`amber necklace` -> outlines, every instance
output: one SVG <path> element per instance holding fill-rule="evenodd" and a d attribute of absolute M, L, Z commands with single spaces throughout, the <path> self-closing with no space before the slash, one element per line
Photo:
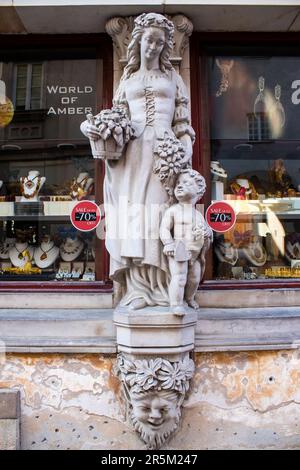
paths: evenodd
<path fill-rule="evenodd" d="M 38 175 L 31 179 L 27 179 L 27 181 L 23 181 L 22 187 L 23 186 L 22 194 L 26 199 L 30 199 L 36 196 L 36 195 L 39 191 L 40 187 L 40 179 L 38 179 L 38 181 L 36 187 L 34 191 L 27 194 L 23 191 L 25 191 L 24 185 L 26 188 L 27 192 L 31 190 L 31 189 L 34 185 L 34 183 L 33 183 L 36 178 L 39 178 L 39 176 Z"/>
<path fill-rule="evenodd" d="M 40 260 L 44 260 L 47 259 L 48 255 L 49 252 L 54 248 L 55 244 L 54 241 L 52 245 L 48 250 L 44 250 L 41 246 L 40 244 L 40 247 L 39 247 L 42 252 L 41 257 L 40 255 Z"/>
<path fill-rule="evenodd" d="M 86 176 L 80 181 L 74 180 L 74 181 L 71 186 L 71 189 L 72 193 L 80 195 L 84 194 L 86 192 L 85 190 L 85 186 L 89 177 L 90 176 Z"/>
<path fill-rule="evenodd" d="M 22 248 L 24 249 L 20 251 L 17 247 L 16 244 L 14 247 L 19 254 L 18 255 L 18 259 L 22 260 L 23 259 L 24 259 L 26 255 L 26 251 L 29 245 L 27 244 L 25 248 Z"/>

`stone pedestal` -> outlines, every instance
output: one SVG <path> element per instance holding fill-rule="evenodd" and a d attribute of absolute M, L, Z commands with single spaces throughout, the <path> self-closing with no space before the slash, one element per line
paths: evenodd
<path fill-rule="evenodd" d="M 181 359 L 185 354 L 194 349 L 194 340 L 197 315 L 193 309 L 187 308 L 187 313 L 183 316 L 176 316 L 170 311 L 170 307 L 147 307 L 141 310 L 130 310 L 125 307 L 117 307 L 114 313 L 114 322 L 116 326 L 116 331 L 118 351 L 134 355 L 135 356 L 157 355 L 160 357 L 167 357 L 168 359 L 177 360 Z"/>

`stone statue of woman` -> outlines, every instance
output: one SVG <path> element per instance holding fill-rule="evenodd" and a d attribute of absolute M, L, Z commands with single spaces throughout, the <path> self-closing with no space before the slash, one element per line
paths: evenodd
<path fill-rule="evenodd" d="M 113 104 L 116 109 L 122 109 L 130 121 L 135 135 L 125 146 L 121 157 L 117 160 L 105 159 L 106 171 L 104 185 L 104 201 L 106 217 L 106 246 L 110 254 L 110 277 L 121 284 L 123 296 L 120 304 L 135 309 L 158 305 L 165 306 L 169 305 L 168 287 L 170 277 L 167 258 L 163 251 L 163 246 L 159 237 L 159 228 L 163 214 L 170 204 L 176 174 L 183 169 L 191 166 L 192 148 L 194 132 L 190 125 L 187 91 L 182 79 L 172 66 L 170 60 L 170 55 L 173 45 L 174 26 L 172 22 L 160 14 L 152 13 L 139 15 L 135 20 L 135 24 L 128 50 L 128 62 L 113 100 Z M 81 127 L 82 131 L 93 143 L 101 138 L 101 128 L 86 120 Z"/>

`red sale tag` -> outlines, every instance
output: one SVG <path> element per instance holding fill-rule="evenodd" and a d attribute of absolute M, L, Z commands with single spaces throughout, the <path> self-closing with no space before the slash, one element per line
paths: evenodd
<path fill-rule="evenodd" d="M 79 202 L 74 206 L 72 211 L 70 217 L 71 222 L 76 229 L 80 231 L 90 231 L 96 228 L 99 224 L 101 220 L 101 213 L 100 209 L 97 204 L 91 201 L 84 200 Z"/>
<path fill-rule="evenodd" d="M 228 203 L 222 202 L 216 202 L 211 204 L 208 208 L 206 212 L 206 219 L 207 223 L 214 231 L 219 232 L 226 232 L 230 230 L 235 224 L 236 220 L 236 215 L 234 210 Z"/>

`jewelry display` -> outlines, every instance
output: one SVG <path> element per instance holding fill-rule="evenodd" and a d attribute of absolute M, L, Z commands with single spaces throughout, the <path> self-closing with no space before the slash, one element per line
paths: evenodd
<path fill-rule="evenodd" d="M 42 240 L 39 246 L 34 249 L 34 253 L 33 258 L 37 266 L 41 268 L 47 268 L 52 265 L 53 265 L 59 256 L 59 249 L 51 239 L 50 235 L 45 235 Z"/>
<path fill-rule="evenodd" d="M 0 195 L 1 197 L 5 197 L 5 196 L 7 193 L 4 183 L 1 179 L 0 181 Z"/>
<path fill-rule="evenodd" d="M 31 263 L 33 256 L 34 251 L 34 247 L 30 245 L 26 242 L 16 242 L 14 246 L 12 246 L 9 250 L 9 258 L 13 266 L 19 268 L 25 268 L 26 263 Z"/>
<path fill-rule="evenodd" d="M 83 242 L 80 238 L 76 237 L 75 239 L 67 237 L 64 242 L 60 245 L 60 250 L 59 248 L 61 259 L 64 261 L 74 261 L 81 253 L 84 247 L 84 243 Z"/>
<path fill-rule="evenodd" d="M 87 172 L 81 172 L 76 179 L 74 178 L 72 183 L 71 186 L 71 190 L 70 195 L 73 200 L 81 200 L 88 196 L 91 192 L 93 186 L 94 180 L 95 179 L 91 178 Z"/>
<path fill-rule="evenodd" d="M 253 240 L 250 242 L 248 246 L 243 248 L 243 252 L 245 256 L 252 265 L 257 266 L 262 266 L 266 263 L 267 259 L 267 253 L 261 242 L 260 238 L 258 237 L 253 237 Z"/>
<path fill-rule="evenodd" d="M 84 269 L 84 263 L 82 262 L 76 262 L 72 263 L 72 269 L 71 273 L 72 279 L 78 279 L 82 276 Z"/>
<path fill-rule="evenodd" d="M 71 263 L 69 262 L 60 262 L 58 271 L 55 276 L 56 280 L 63 280 L 70 279 L 71 277 Z"/>
<path fill-rule="evenodd" d="M 235 247 L 237 248 L 241 248 L 247 246 L 248 246 L 251 241 L 253 234 L 252 230 L 247 230 L 243 232 L 239 232 L 238 230 L 234 230 L 233 235 L 233 242 Z"/>
<path fill-rule="evenodd" d="M 221 181 L 227 178 L 227 173 L 221 166 L 219 161 L 211 161 L 210 165 L 210 169 L 212 176 L 213 181 L 217 181 L 221 180 Z"/>
<path fill-rule="evenodd" d="M 0 259 L 6 260 L 9 259 L 9 251 L 11 247 L 15 244 L 15 238 L 6 238 L 3 243 L 0 244 Z"/>
<path fill-rule="evenodd" d="M 46 177 L 40 177 L 39 171 L 34 170 L 30 170 L 27 176 L 20 178 L 22 196 L 21 198 L 21 202 L 38 202 L 38 195 L 40 191 L 46 180 Z"/>
<path fill-rule="evenodd" d="M 296 260 L 300 259 L 300 234 L 296 233 L 291 233 L 285 237 L 285 256 L 291 264 L 292 260 Z"/>
<path fill-rule="evenodd" d="M 265 277 L 274 278 L 300 278 L 300 268 L 295 268 L 287 267 L 283 267 L 269 268 L 265 270 Z"/>
<path fill-rule="evenodd" d="M 263 103 L 265 106 L 266 102 L 265 100 L 266 100 L 264 92 L 265 84 L 265 80 L 263 76 L 260 76 L 258 80 L 258 86 L 259 92 L 255 100 L 254 105 L 254 110 L 253 108 L 254 115 L 257 119 L 257 107 L 259 103 Z"/>
<path fill-rule="evenodd" d="M 252 182 L 245 178 L 241 178 L 237 177 L 231 184 L 230 182 L 230 188 L 233 194 L 235 195 L 241 199 L 257 199 L 258 195 Z"/>
<path fill-rule="evenodd" d="M 216 93 L 216 97 L 219 97 L 228 90 L 229 86 L 229 78 L 230 72 L 234 64 L 234 60 L 226 61 L 218 59 L 216 59 L 216 63 L 221 72 L 221 81 L 219 87 L 219 88 Z"/>
<path fill-rule="evenodd" d="M 228 242 L 221 242 L 216 246 L 215 247 L 215 253 L 220 261 L 223 262 L 229 263 L 233 266 L 235 265 L 238 259 L 238 250 L 232 246 L 232 244 Z"/>
<path fill-rule="evenodd" d="M 285 115 L 285 111 L 282 104 L 280 100 L 281 96 L 281 86 L 278 84 L 277 83 L 274 90 L 275 102 L 271 110 L 271 114 L 273 114 L 278 113 L 276 114 L 280 116 L 280 127 L 283 127 L 285 123 L 286 118 Z"/>
<path fill-rule="evenodd" d="M 82 278 L 83 281 L 95 281 L 95 263 L 93 262 L 87 262 L 85 265 L 85 270 L 83 275 Z"/>

